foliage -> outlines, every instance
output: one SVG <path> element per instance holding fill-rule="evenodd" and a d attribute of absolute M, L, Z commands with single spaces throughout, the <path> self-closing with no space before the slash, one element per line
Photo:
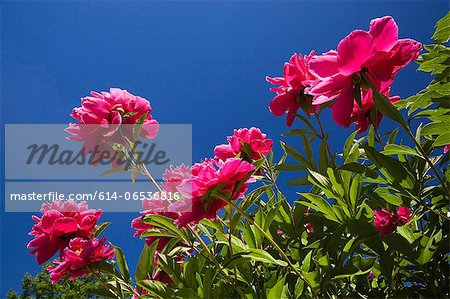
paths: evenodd
<path fill-rule="evenodd" d="M 160 240 L 144 245 L 135 274 L 131 273 L 124 254 L 120 247 L 115 247 L 116 263 L 99 262 L 89 265 L 89 271 L 106 273 L 113 278 L 104 282 L 104 295 L 113 298 L 139 297 L 143 298 L 232 298 L 377 297 L 450 297 L 448 286 L 450 172 L 448 168 L 449 152 L 445 153 L 444 146 L 450 144 L 450 87 L 450 50 L 446 44 L 450 36 L 450 13 L 436 24 L 435 44 L 425 46 L 426 52 L 417 59 L 419 70 L 433 74 L 432 82 L 416 95 L 393 104 L 386 94 L 377 90 L 365 71 L 361 71 L 355 94 L 361 97 L 362 86 L 373 93 L 374 110 L 369 112 L 372 126 L 366 134 L 351 133 L 340 153 L 334 154 L 329 144 L 333 140 L 321 123 L 321 112 L 333 103 L 325 104 L 311 114 L 309 106 L 295 119 L 303 125 L 284 134 L 287 140 L 300 139 L 304 148 L 301 152 L 286 142 L 279 143 L 285 154 L 276 160 L 272 152 L 253 160 L 255 154 L 247 141 L 235 144 L 240 150 L 239 158 L 252 162 L 254 171 L 224 193 L 222 189 L 229 182 L 222 182 L 201 196 L 205 202 L 220 200 L 227 204 L 214 221 L 205 217 L 197 225 L 177 226 L 173 219 L 157 213 L 144 214 L 141 221 L 150 227 L 141 234 L 142 238 L 156 237 Z M 286 198 L 278 184 L 278 178 L 284 171 L 298 175 L 288 184 L 303 187 L 295 202 Z M 374 211 L 382 211 L 392 221 L 389 233 L 381 234 L 374 220 Z M 260 185 L 237 201 L 235 192 L 245 185 L 251 174 L 258 179 Z M 399 127 L 392 131 L 384 132 L 377 119 L 378 112 L 397 123 Z M 393 216 L 400 206 L 413 213 L 401 222 Z M 163 238 L 168 242 L 164 247 L 157 243 Z M 152 178 L 145 167 L 142 171 L 145 176 Z M 405 120 L 402 110 L 409 116 Z"/>
<path fill-rule="evenodd" d="M 26 273 L 22 279 L 21 290 L 21 294 L 11 289 L 7 295 L 7 299 L 29 299 L 33 298 L 40 299 L 51 299 L 55 298 L 68 299 L 76 299 L 83 298 L 87 299 L 104 298 L 100 295 L 95 295 L 96 291 L 102 289 L 101 285 L 92 274 L 76 280 L 64 279 L 57 284 L 53 285 L 51 282 L 49 273 L 45 270 L 49 265 L 44 266 L 44 271 L 43 271 L 35 276 Z M 109 277 L 102 274 L 103 279 L 109 279 Z"/>

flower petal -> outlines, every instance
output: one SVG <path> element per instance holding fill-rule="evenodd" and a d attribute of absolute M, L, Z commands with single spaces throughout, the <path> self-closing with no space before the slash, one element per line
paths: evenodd
<path fill-rule="evenodd" d="M 369 32 L 373 39 L 376 45 L 377 51 L 390 51 L 397 41 L 398 39 L 398 27 L 396 23 L 392 17 L 388 16 L 380 18 L 374 19 L 370 22 L 370 27 Z"/>
<path fill-rule="evenodd" d="M 354 30 L 345 38 L 339 43 L 337 51 L 338 53 L 338 62 L 339 70 L 342 75 L 350 75 L 355 73 L 359 71 L 363 68 L 365 62 L 372 58 L 376 54 L 376 50 L 374 42 L 370 34 L 367 32 L 360 30 Z"/>

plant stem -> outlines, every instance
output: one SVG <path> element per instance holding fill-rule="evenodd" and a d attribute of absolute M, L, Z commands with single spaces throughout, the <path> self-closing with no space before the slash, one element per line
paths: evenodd
<path fill-rule="evenodd" d="M 163 189 L 161 187 L 156 181 L 150 173 L 147 168 L 145 164 L 142 163 L 141 166 L 142 171 L 141 172 L 144 176 L 148 178 L 157 189 L 160 193 L 163 193 Z"/>
<path fill-rule="evenodd" d="M 317 113 L 314 113 L 316 119 L 320 129 L 321 134 L 320 139 L 325 139 L 325 134 L 323 126 L 319 116 Z M 328 154 L 330 157 L 331 160 L 333 156 L 328 144 L 327 140 L 326 143 L 326 147 Z"/>

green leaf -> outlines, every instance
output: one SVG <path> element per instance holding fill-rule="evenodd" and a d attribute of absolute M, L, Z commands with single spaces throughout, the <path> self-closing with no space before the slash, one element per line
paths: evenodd
<path fill-rule="evenodd" d="M 423 236 L 421 241 L 421 245 L 425 245 L 420 251 L 419 256 L 417 260 L 419 264 L 423 265 L 427 263 L 431 260 L 435 253 L 438 247 L 438 243 L 442 240 L 442 230 L 440 230 L 435 233 L 433 233 L 430 237 L 426 236 Z"/>
<path fill-rule="evenodd" d="M 123 278 L 126 282 L 129 282 L 130 280 L 130 275 L 129 270 L 124 253 L 120 247 L 114 246 L 117 265 Z"/>
<path fill-rule="evenodd" d="M 137 281 L 136 284 L 144 289 L 151 294 L 156 295 L 160 298 L 171 298 L 171 294 L 166 284 L 163 283 L 155 280 L 140 280 L 142 281 Z"/>
<path fill-rule="evenodd" d="M 403 203 L 401 196 L 390 193 L 390 192 L 388 189 L 384 188 L 377 188 L 375 191 L 380 197 L 381 198 L 387 202 L 396 206 L 401 206 Z"/>
<path fill-rule="evenodd" d="M 321 174 L 317 172 L 310 169 L 308 169 L 309 177 L 308 176 L 309 181 L 317 186 L 325 189 L 332 190 L 332 184 L 330 180 L 328 178 Z"/>
<path fill-rule="evenodd" d="M 302 274 L 304 277 L 308 282 L 312 289 L 315 290 L 320 287 L 320 278 L 319 273 L 318 271 L 314 271 L 312 272 L 303 272 Z"/>
<path fill-rule="evenodd" d="M 406 169 L 401 162 L 389 156 L 379 153 L 376 149 L 365 144 L 363 147 L 369 159 L 376 164 L 376 165 L 380 170 L 382 169 L 386 170 L 393 180 L 394 179 L 398 180 L 402 186 L 408 187 L 412 189 L 414 187 L 413 178 Z"/>
<path fill-rule="evenodd" d="M 311 165 L 310 161 L 296 150 L 291 146 L 288 145 L 283 142 L 281 142 L 281 145 L 287 154 L 293 158 L 301 163 L 302 165 L 313 168 Z"/>
<path fill-rule="evenodd" d="M 435 140 L 433 144 L 433 146 L 437 147 L 438 146 L 444 146 L 450 144 L 450 135 L 449 131 L 438 136 Z"/>
<path fill-rule="evenodd" d="M 275 299 L 288 298 L 285 292 L 284 293 L 285 288 L 285 284 L 286 276 L 285 274 L 275 285 L 275 286 L 270 289 L 269 290 L 267 294 L 267 299 Z"/>
<path fill-rule="evenodd" d="M 351 277 L 353 276 L 367 274 L 371 270 L 376 260 L 375 258 L 364 257 L 364 258 L 358 255 L 353 257 L 347 262 L 345 266 L 341 268 L 339 272 L 333 277 L 333 280 L 347 277 Z"/>
<path fill-rule="evenodd" d="M 174 220 L 164 216 L 160 215 L 153 214 L 149 214 L 144 217 L 143 220 L 144 223 L 153 225 L 162 229 L 166 229 L 172 233 L 187 244 L 189 244 L 189 239 L 187 235 L 185 230 L 181 230 L 177 228 L 178 227 L 174 224 Z"/>
<path fill-rule="evenodd" d="M 450 12 L 448 12 L 445 16 L 436 23 L 436 30 L 432 37 L 436 42 L 441 43 L 445 43 L 449 41 L 450 37 Z"/>
<path fill-rule="evenodd" d="M 150 247 L 145 243 L 140 255 L 136 269 L 135 273 L 135 277 L 136 281 L 143 280 L 147 278 L 149 274 L 153 273 L 153 266 L 154 256 L 158 242 L 159 241 L 156 241 L 152 243 Z"/>
<path fill-rule="evenodd" d="M 403 145 L 391 144 L 387 144 L 384 149 L 383 152 L 383 154 L 388 155 L 400 154 L 404 154 L 416 156 L 420 156 L 415 150 L 407 146 Z"/>
<path fill-rule="evenodd" d="M 310 183 L 310 182 L 307 177 L 302 177 L 295 179 L 287 182 L 287 184 L 294 186 L 305 185 L 309 185 Z"/>
<path fill-rule="evenodd" d="M 86 292 L 90 295 L 96 296 L 100 298 L 118 298 L 117 295 L 112 293 L 112 291 L 104 287 L 92 288 L 94 287 L 89 287 L 88 291 Z"/>
<path fill-rule="evenodd" d="M 359 83 L 356 83 L 353 90 L 354 94 L 354 98 L 360 109 L 362 110 L 363 108 L 361 96 L 361 88 Z"/>
<path fill-rule="evenodd" d="M 424 126 L 422 130 L 422 135 L 440 135 L 440 134 L 448 132 L 448 130 L 450 126 L 450 121 L 438 121 L 440 122 L 436 122 L 430 123 Z"/>
<path fill-rule="evenodd" d="M 389 99 L 374 88 L 373 89 L 373 100 L 376 108 L 384 115 L 392 120 L 397 122 L 405 126 L 406 126 L 406 124 L 402 116 L 395 106 L 391 103 Z"/>
<path fill-rule="evenodd" d="M 378 176 L 378 175 L 375 171 L 364 165 L 356 162 L 351 162 L 353 163 L 348 163 L 338 167 L 338 169 L 343 170 L 345 170 L 360 174 L 376 179 Z"/>
<path fill-rule="evenodd" d="M 110 222 L 106 222 L 102 223 L 96 226 L 94 231 L 93 233 L 93 237 L 97 237 L 96 238 L 112 223 Z"/>
<path fill-rule="evenodd" d="M 320 196 L 310 193 L 302 193 L 301 196 L 305 198 L 313 204 L 314 205 L 309 205 L 306 203 L 302 201 L 298 201 L 299 204 L 305 205 L 314 209 L 315 209 L 323 214 L 326 218 L 335 222 L 340 223 L 340 219 L 336 216 L 335 212 L 329 203 Z"/>
<path fill-rule="evenodd" d="M 288 265 L 285 261 L 276 259 L 266 251 L 259 249 L 251 249 L 251 248 L 246 252 L 241 253 L 242 257 L 247 257 L 254 261 L 257 261 L 265 263 L 278 265 L 284 267 Z"/>

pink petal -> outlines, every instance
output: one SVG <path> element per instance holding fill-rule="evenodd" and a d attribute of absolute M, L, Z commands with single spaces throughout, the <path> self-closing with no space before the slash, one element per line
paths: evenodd
<path fill-rule="evenodd" d="M 351 116 L 353 108 L 354 100 L 353 90 L 351 86 L 349 86 L 339 95 L 338 100 L 334 104 L 332 108 L 332 117 L 336 124 L 343 126 L 348 128 L 351 122 Z"/>
<path fill-rule="evenodd" d="M 387 17 L 379 18 L 375 19 L 370 22 L 370 27 L 369 32 L 373 39 L 376 45 L 377 51 L 390 51 L 390 50 L 398 40 L 398 29 L 397 25 L 392 17 L 386 16 Z"/>
<path fill-rule="evenodd" d="M 214 150 L 214 153 L 217 158 L 221 159 L 225 159 L 230 158 L 235 156 L 235 154 L 229 144 L 221 144 L 223 145 L 216 146 Z"/>
<path fill-rule="evenodd" d="M 155 120 L 151 120 L 149 121 L 145 121 L 142 127 L 141 136 L 145 138 L 151 139 L 155 138 L 158 134 L 159 130 L 159 125 L 157 121 Z"/>
<path fill-rule="evenodd" d="M 319 56 L 313 56 L 309 62 L 309 66 L 310 70 L 316 77 L 320 78 L 324 78 L 332 76 L 339 72 L 338 66 L 337 53 L 336 51 L 331 51 Z"/>
<path fill-rule="evenodd" d="M 338 55 L 338 60 L 339 70 L 342 75 L 350 75 L 355 73 L 359 71 L 363 68 L 365 62 L 372 58 L 376 54 L 376 50 L 374 42 L 370 34 L 367 32 L 360 30 L 355 30 L 340 42 L 337 49 Z"/>
<path fill-rule="evenodd" d="M 70 217 L 64 217 L 57 219 L 54 223 L 54 229 L 62 232 L 67 233 L 75 232 L 77 229 L 78 228 L 77 223 L 75 219 Z"/>
<path fill-rule="evenodd" d="M 283 93 L 274 97 L 270 104 L 269 105 L 269 109 L 274 116 L 280 117 L 283 115 L 290 106 L 295 105 L 295 97 L 292 95 L 288 93 Z"/>

